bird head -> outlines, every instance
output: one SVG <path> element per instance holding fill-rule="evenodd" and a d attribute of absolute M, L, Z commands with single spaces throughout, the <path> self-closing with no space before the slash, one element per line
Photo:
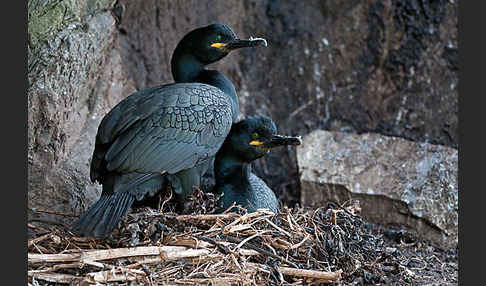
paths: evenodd
<path fill-rule="evenodd" d="M 224 24 L 217 23 L 195 29 L 188 33 L 181 41 L 178 46 L 182 47 L 186 53 L 190 53 L 205 65 L 216 62 L 224 57 L 234 50 L 247 47 L 267 46 L 266 40 L 262 38 L 238 39 L 236 35 L 230 27 Z"/>
<path fill-rule="evenodd" d="M 269 117 L 263 116 L 252 116 L 233 125 L 233 126 L 227 138 L 227 144 L 231 145 L 233 152 L 242 160 L 246 162 L 250 162 L 264 156 L 272 149 L 276 147 L 291 145 L 295 146 L 302 144 L 302 138 L 298 137 L 278 135 L 275 123 Z"/>

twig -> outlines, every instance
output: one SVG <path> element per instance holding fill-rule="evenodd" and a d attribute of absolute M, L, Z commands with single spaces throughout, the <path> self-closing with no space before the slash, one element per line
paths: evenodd
<path fill-rule="evenodd" d="M 245 243 L 254 238 L 257 236 L 259 236 L 264 233 L 269 231 L 261 231 L 263 232 L 258 232 L 253 235 L 246 238 L 239 243 L 235 248 L 235 250 L 241 248 Z"/>
<path fill-rule="evenodd" d="M 233 202 L 231 206 L 226 209 L 226 210 L 221 213 L 224 214 L 225 214 L 231 211 L 231 209 L 235 207 L 236 206 L 236 202 Z"/>
<path fill-rule="evenodd" d="M 282 274 L 291 276 L 295 276 L 312 278 L 323 279 L 325 283 L 329 283 L 339 281 L 341 278 L 342 270 L 339 270 L 332 272 L 313 270 L 300 269 L 296 268 L 284 267 L 278 267 L 279 270 Z"/>
<path fill-rule="evenodd" d="M 223 228 L 223 231 L 228 231 L 225 229 L 231 229 L 233 226 L 245 221 L 248 219 L 255 217 L 257 217 L 263 214 L 270 214 L 271 216 L 275 215 L 273 213 L 264 209 L 260 209 L 252 213 L 248 213 L 244 215 L 239 217 L 232 222 L 227 225 Z M 231 214 L 233 213 L 228 213 Z"/>
<path fill-rule="evenodd" d="M 56 271 L 57 270 L 64 269 L 77 268 L 81 268 L 83 264 L 79 262 L 74 262 L 76 263 L 62 264 L 53 265 L 52 270 Z"/>
<path fill-rule="evenodd" d="M 267 218 L 265 219 L 267 222 L 268 223 L 275 228 L 280 232 L 285 234 L 287 236 L 291 238 L 292 238 L 292 235 L 291 235 L 286 231 L 281 228 L 272 222 Z"/>
<path fill-rule="evenodd" d="M 162 247 L 154 246 L 142 247 L 95 250 L 84 251 L 80 253 L 56 254 L 42 254 L 28 253 L 28 263 L 65 262 L 84 262 L 88 261 L 92 262 L 100 260 L 116 259 L 117 258 L 139 256 L 159 256 L 166 260 L 172 260 L 182 258 L 187 258 L 200 256 L 209 254 L 211 252 L 206 249 L 192 249 L 180 246 L 160 246 Z"/>
<path fill-rule="evenodd" d="M 223 254 L 227 254 L 232 252 L 228 249 L 228 247 L 220 243 L 219 243 L 212 239 L 211 238 L 203 237 L 198 236 L 197 238 L 205 242 L 212 244 L 218 248 Z"/>
<path fill-rule="evenodd" d="M 274 254 L 266 250 L 260 248 L 251 244 L 247 244 L 247 247 L 260 253 L 261 254 L 280 260 L 280 261 L 297 268 L 297 265 L 294 263 L 284 258 Z M 235 243 L 241 243 L 241 240 L 235 238 L 227 235 L 224 235 L 226 240 Z"/>
<path fill-rule="evenodd" d="M 78 281 L 82 280 L 82 278 L 72 275 L 68 274 L 52 273 L 38 273 L 29 271 L 27 275 L 31 277 L 34 279 L 38 279 L 50 282 L 59 283 L 70 283 L 78 280 Z"/>
<path fill-rule="evenodd" d="M 28 247 L 30 247 L 36 243 L 38 243 L 42 241 L 51 237 L 52 233 L 48 233 L 48 234 L 43 235 L 33 239 L 28 240 Z"/>
<path fill-rule="evenodd" d="M 290 228 L 294 231 L 295 231 L 295 229 L 290 219 L 290 213 L 287 213 L 286 218 Z"/>
<path fill-rule="evenodd" d="M 171 200 L 173 195 L 172 188 L 169 188 L 170 196 L 165 200 L 161 203 L 162 199 L 162 195 L 163 194 L 159 193 L 158 212 L 161 213 L 162 213 L 162 212 L 166 203 Z"/>
<path fill-rule="evenodd" d="M 35 208 L 31 208 L 29 209 L 33 212 L 40 213 L 44 213 L 63 216 L 75 217 L 79 217 L 79 215 L 71 214 L 73 213 L 65 213 L 57 211 L 49 210 L 44 210 Z"/>
<path fill-rule="evenodd" d="M 201 236 L 197 236 L 194 238 L 179 238 L 175 240 L 167 242 L 169 245 L 176 246 L 182 246 L 199 249 L 200 248 L 208 248 L 212 246 L 216 246 L 223 254 L 227 254 L 232 252 L 236 252 L 240 255 L 247 256 L 251 256 L 260 255 L 260 252 L 250 249 L 236 248 L 232 251 L 227 247 L 232 243 L 225 241 L 217 241 L 213 239 L 206 237 Z"/>
<path fill-rule="evenodd" d="M 158 257 L 156 258 L 145 259 L 141 261 L 138 261 L 138 262 L 125 266 L 130 269 L 138 267 L 141 265 L 153 264 L 163 262 L 164 260 L 162 258 Z"/>
<path fill-rule="evenodd" d="M 184 221 L 197 220 L 208 221 L 212 221 L 220 219 L 226 219 L 238 217 L 238 214 L 234 213 L 229 213 L 225 214 L 208 214 L 188 215 L 181 215 L 170 217 L 174 218 L 179 221 L 186 222 Z"/>
<path fill-rule="evenodd" d="M 50 231 L 46 229 L 42 228 L 38 226 L 36 226 L 30 223 L 27 223 L 28 228 L 34 229 L 37 233 L 37 234 L 44 233 L 49 233 Z"/>
<path fill-rule="evenodd" d="M 244 230 L 250 229 L 252 225 L 253 224 L 239 224 L 231 226 L 228 230 L 227 227 L 224 227 L 224 233 L 231 233 L 238 232 Z"/>
<path fill-rule="evenodd" d="M 103 283 L 110 282 L 114 282 L 131 281 L 135 280 L 140 276 L 146 277 L 145 272 L 141 270 L 124 268 L 119 269 L 115 269 L 96 272 L 88 273 L 84 281 L 93 282 L 99 282 Z"/>
<path fill-rule="evenodd" d="M 39 218 L 31 218 L 33 219 L 29 219 L 28 222 L 38 222 L 52 225 L 56 225 L 61 227 L 65 229 L 66 229 L 70 228 L 66 225 L 60 222 L 53 221 L 45 219 Z"/>
<path fill-rule="evenodd" d="M 311 235 L 307 233 L 306 234 L 306 235 L 304 239 L 300 242 L 296 244 L 291 246 L 289 249 L 295 249 L 301 246 L 307 239 L 311 238 Z"/>

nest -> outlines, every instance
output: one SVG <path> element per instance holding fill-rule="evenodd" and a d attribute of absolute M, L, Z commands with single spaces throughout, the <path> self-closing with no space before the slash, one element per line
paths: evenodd
<path fill-rule="evenodd" d="M 108 238 L 103 240 L 77 237 L 64 228 L 54 227 L 46 230 L 29 224 L 39 235 L 28 241 L 28 276 L 30 285 L 55 285 L 52 283 L 63 283 L 71 285 L 297 285 L 314 285 L 328 283 L 360 282 L 380 283 L 387 272 L 407 276 L 406 270 L 400 267 L 400 257 L 392 254 L 386 246 L 382 235 L 377 235 L 359 216 L 360 209 L 358 200 L 342 206 L 332 204 L 317 209 L 295 208 L 283 208 L 278 215 L 263 209 L 251 214 L 240 208 L 235 212 L 214 213 L 217 198 L 210 194 L 197 193 L 186 205 L 184 214 L 176 214 L 172 205 L 166 199 L 157 209 L 147 208 L 136 209 L 122 220 L 118 229 Z"/>

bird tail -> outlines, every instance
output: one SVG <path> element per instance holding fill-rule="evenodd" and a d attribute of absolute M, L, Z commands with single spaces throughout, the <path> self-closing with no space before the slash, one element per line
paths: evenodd
<path fill-rule="evenodd" d="M 95 203 L 76 221 L 72 224 L 72 231 L 78 235 L 88 237 L 105 238 L 111 233 L 118 224 L 122 216 L 124 216 L 136 198 L 128 192 L 116 192 L 111 194 L 102 194 L 99 200 Z"/>

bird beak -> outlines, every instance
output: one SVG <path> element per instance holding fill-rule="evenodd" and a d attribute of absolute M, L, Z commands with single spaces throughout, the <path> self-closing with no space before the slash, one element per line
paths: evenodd
<path fill-rule="evenodd" d="M 211 46 L 228 52 L 237 49 L 246 47 L 267 46 L 267 42 L 265 39 L 261 38 L 251 38 L 247 40 L 237 39 L 227 43 L 213 43 Z"/>
<path fill-rule="evenodd" d="M 302 140 L 300 136 L 295 137 L 291 136 L 287 136 L 275 135 L 268 141 L 262 141 L 254 140 L 249 143 L 249 144 L 254 146 L 258 146 L 264 149 L 268 149 L 273 148 L 280 146 L 285 146 L 290 145 L 295 146 L 300 145 L 302 144 Z"/>

